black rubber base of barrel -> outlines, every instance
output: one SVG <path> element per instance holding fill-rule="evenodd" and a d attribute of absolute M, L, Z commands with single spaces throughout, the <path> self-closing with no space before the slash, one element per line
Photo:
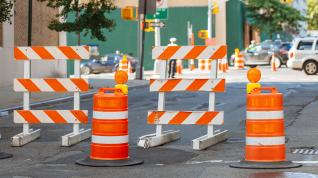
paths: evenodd
<path fill-rule="evenodd" d="M 245 161 L 241 161 L 239 162 L 230 164 L 230 167 L 234 168 L 251 169 L 285 169 L 301 167 L 303 165 L 296 163 L 294 163 L 290 161 L 276 162 L 257 162 Z"/>
<path fill-rule="evenodd" d="M 0 152 L 0 159 L 5 159 L 13 157 L 13 155 L 11 154 L 6 153 L 2 152 Z"/>
<path fill-rule="evenodd" d="M 76 164 L 84 166 L 97 167 L 119 167 L 130 166 L 143 164 L 143 160 L 141 160 L 130 158 L 123 160 L 95 160 L 88 157 L 87 158 L 79 160 L 76 161 Z"/>

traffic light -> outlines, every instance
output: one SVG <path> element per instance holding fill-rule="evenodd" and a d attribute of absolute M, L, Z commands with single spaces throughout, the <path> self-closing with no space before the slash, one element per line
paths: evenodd
<path fill-rule="evenodd" d="M 200 30 L 198 33 L 198 37 L 201 39 L 207 39 L 208 37 L 209 31 L 207 30 Z"/>
<path fill-rule="evenodd" d="M 127 20 L 135 20 L 136 18 L 136 16 L 134 12 L 135 10 L 135 8 L 130 6 L 128 6 L 121 9 L 121 15 L 122 19 Z"/>
<path fill-rule="evenodd" d="M 216 14 L 219 13 L 219 6 L 217 2 L 213 2 L 212 7 L 212 14 Z"/>
<path fill-rule="evenodd" d="M 154 32 L 155 30 L 151 25 L 152 22 L 153 24 L 154 20 L 146 20 L 143 26 L 144 31 L 147 32 Z"/>

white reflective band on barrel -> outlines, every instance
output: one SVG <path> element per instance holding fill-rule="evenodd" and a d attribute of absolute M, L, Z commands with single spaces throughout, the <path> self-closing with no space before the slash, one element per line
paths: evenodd
<path fill-rule="evenodd" d="M 94 119 L 103 120 L 110 120 L 123 119 L 127 119 L 128 117 L 128 111 L 111 112 L 94 111 L 93 112 L 93 117 Z"/>
<path fill-rule="evenodd" d="M 283 119 L 284 117 L 284 112 L 282 111 L 247 111 L 247 119 L 256 120 L 268 120 L 279 119 Z"/>
<path fill-rule="evenodd" d="M 92 143 L 101 144 L 117 144 L 128 143 L 128 135 L 120 136 L 102 136 L 92 135 Z"/>
<path fill-rule="evenodd" d="M 280 145 L 284 145 L 285 143 L 285 137 L 283 136 L 279 137 L 246 137 L 246 145 L 255 146 L 263 146 Z"/>

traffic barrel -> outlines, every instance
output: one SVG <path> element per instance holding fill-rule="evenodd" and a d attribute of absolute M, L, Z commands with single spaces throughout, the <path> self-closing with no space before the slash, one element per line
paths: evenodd
<path fill-rule="evenodd" d="M 235 58 L 235 62 L 234 65 L 235 69 L 244 69 L 244 65 L 245 61 L 244 60 L 244 56 L 242 54 L 238 54 Z"/>
<path fill-rule="evenodd" d="M 119 66 L 118 70 L 123 70 L 121 71 L 129 72 L 129 62 L 126 55 L 123 55 L 123 57 L 119 62 Z"/>
<path fill-rule="evenodd" d="M 239 168 L 255 168 L 259 169 L 263 168 L 267 169 L 300 167 L 302 164 L 296 164 L 286 160 L 285 134 L 284 123 L 283 98 L 283 94 L 278 92 L 275 87 L 263 87 L 259 88 L 255 88 L 247 97 L 246 139 L 245 154 L 245 160 L 238 163 L 232 164 L 229 166 Z M 269 93 L 262 93 L 262 91 L 269 91 Z"/>
<path fill-rule="evenodd" d="M 271 60 L 271 70 L 275 72 L 276 70 L 277 72 L 276 61 L 275 55 L 273 52 Z"/>
<path fill-rule="evenodd" d="M 180 60 L 178 59 L 176 63 L 176 70 L 177 74 L 182 74 L 183 67 L 182 60 Z"/>
<path fill-rule="evenodd" d="M 128 131 L 128 96 L 124 94 L 120 89 L 110 88 L 101 88 L 99 92 L 94 95 L 93 100 L 93 107 L 92 130 L 92 136 L 90 148 L 90 156 L 85 159 L 79 160 L 75 163 L 81 165 L 99 167 L 114 167 L 135 165 L 142 164 L 143 161 L 130 158 L 129 156 Z"/>

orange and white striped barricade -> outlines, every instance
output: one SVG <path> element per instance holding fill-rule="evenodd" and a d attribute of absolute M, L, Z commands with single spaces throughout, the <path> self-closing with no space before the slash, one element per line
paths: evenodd
<path fill-rule="evenodd" d="M 245 160 L 238 163 L 231 164 L 231 167 L 260 169 L 289 168 L 298 167 L 302 164 L 295 164 L 289 161 L 286 161 L 285 132 L 284 125 L 283 94 L 279 93 L 275 87 L 264 87 L 260 88 L 255 88 L 251 93 L 247 95 L 247 107 L 246 130 Z M 265 90 L 270 91 L 269 93 L 260 93 Z"/>
<path fill-rule="evenodd" d="M 245 62 L 244 57 L 242 54 L 238 54 L 235 58 L 234 65 L 235 69 L 244 69 Z"/>
<path fill-rule="evenodd" d="M 199 59 L 198 62 L 198 66 L 199 70 L 204 71 L 206 70 L 206 63 L 205 65 L 206 61 L 205 59 Z"/>
<path fill-rule="evenodd" d="M 180 138 L 180 131 L 176 130 L 163 131 L 163 125 L 169 124 L 180 125 L 186 125 L 190 124 L 199 125 L 207 125 L 208 129 L 208 134 L 193 140 L 193 149 L 200 150 L 204 149 L 228 138 L 228 131 L 214 132 L 213 127 L 215 125 L 222 125 L 224 121 L 223 112 L 215 112 L 215 92 L 225 92 L 225 79 L 218 79 L 216 75 L 217 73 L 217 65 L 216 60 L 223 58 L 226 54 L 226 50 L 227 46 L 164 46 L 154 47 L 152 53 L 153 59 L 157 59 L 163 62 L 170 59 L 208 59 L 212 60 L 211 78 L 205 79 L 166 79 L 165 76 L 166 71 L 162 69 L 159 79 L 150 79 L 150 91 L 155 92 L 159 92 L 158 103 L 158 111 L 148 111 L 148 124 L 152 124 L 156 125 L 156 133 L 143 136 L 139 138 L 138 146 L 146 148 L 158 146 L 176 140 Z M 181 91 L 189 91 L 193 92 L 204 91 L 209 92 L 209 106 L 208 111 L 165 111 L 165 92 L 177 92 Z"/>
<path fill-rule="evenodd" d="M 183 67 L 182 60 L 177 60 L 176 63 L 176 73 L 178 74 L 182 74 Z"/>
<path fill-rule="evenodd" d="M 81 165 L 99 167 L 114 167 L 135 165 L 144 163 L 140 160 L 132 159 L 129 155 L 129 146 L 128 139 L 129 141 L 128 120 L 128 96 L 122 93 L 121 89 L 111 88 L 102 88 L 93 96 L 93 107 L 92 130 L 92 135 L 90 149 L 90 156 L 84 159 L 76 161 L 77 164 Z"/>
<path fill-rule="evenodd" d="M 89 58 L 89 46 L 34 46 L 30 47 L 18 47 L 14 48 L 14 54 L 15 60 L 24 61 L 24 77 L 14 79 L 14 91 L 19 92 L 23 92 L 23 110 L 18 110 L 14 111 L 14 123 L 23 124 L 23 132 L 17 135 L 12 137 L 12 146 L 22 146 L 40 137 L 40 129 L 35 130 L 31 129 L 29 124 L 39 124 L 43 123 L 58 124 L 73 124 L 73 132 L 66 135 L 62 136 L 62 146 L 70 146 L 75 144 L 90 137 L 90 129 L 86 130 L 80 128 L 80 124 L 86 124 L 88 121 L 88 112 L 85 110 L 80 110 L 80 92 L 85 92 L 89 90 L 89 84 L 87 79 L 80 78 L 80 60 Z M 74 92 L 74 110 L 31 110 L 30 105 L 30 94 L 35 92 L 52 92 L 56 93 L 65 92 Z M 53 61 L 58 59 L 69 60 L 74 60 L 74 78 L 31 78 L 31 61 L 34 60 Z"/>

